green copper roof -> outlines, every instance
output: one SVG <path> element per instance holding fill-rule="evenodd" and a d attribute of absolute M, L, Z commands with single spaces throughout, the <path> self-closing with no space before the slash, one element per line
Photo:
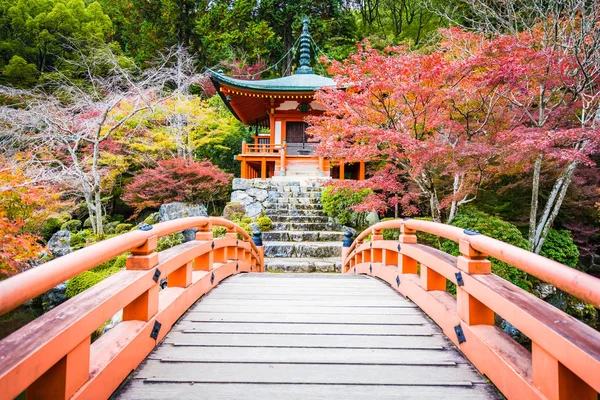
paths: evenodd
<path fill-rule="evenodd" d="M 207 69 L 213 81 L 240 89 L 252 90 L 264 92 L 276 91 L 281 92 L 312 92 L 323 87 L 335 87 L 336 85 L 333 79 L 311 73 L 307 73 L 297 74 L 280 78 L 265 80 L 246 80 L 230 78 L 221 73 Z"/>

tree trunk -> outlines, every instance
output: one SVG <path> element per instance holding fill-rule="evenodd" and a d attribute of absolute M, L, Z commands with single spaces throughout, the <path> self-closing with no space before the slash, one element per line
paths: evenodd
<path fill-rule="evenodd" d="M 102 210 L 101 199 L 101 195 L 99 189 L 95 194 L 94 198 L 95 208 L 96 225 L 96 229 L 95 233 L 98 235 L 102 235 L 103 233 Z"/>
<path fill-rule="evenodd" d="M 92 230 L 95 234 L 97 232 L 96 225 L 95 215 L 94 210 L 94 204 L 91 193 L 85 193 L 84 197 L 88 211 L 89 216 L 91 224 Z"/>
<path fill-rule="evenodd" d="M 544 242 L 553 223 L 559 212 L 575 172 L 578 162 L 574 161 L 567 165 L 555 183 L 551 195 L 548 200 L 545 207 L 544 213 L 538 225 L 534 239 L 535 246 L 533 247 L 533 251 L 538 254 L 541 250 Z"/>
<path fill-rule="evenodd" d="M 533 174 L 532 191 L 531 203 L 530 210 L 529 233 L 530 250 L 532 251 L 535 247 L 535 234 L 537 223 L 537 215 L 538 205 L 539 189 L 541 169 L 543 155 L 539 154 L 535 162 Z"/>

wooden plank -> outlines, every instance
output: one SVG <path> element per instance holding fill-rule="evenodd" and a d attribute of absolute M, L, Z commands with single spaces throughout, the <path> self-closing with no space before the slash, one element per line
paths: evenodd
<path fill-rule="evenodd" d="M 441 335 L 423 336 L 372 336 L 360 335 L 352 336 L 330 335 L 285 335 L 269 334 L 253 335 L 196 333 L 192 334 L 173 331 L 165 338 L 164 342 L 181 345 L 214 346 L 239 346 L 262 347 L 293 347 L 344 348 L 407 348 L 440 349 L 448 346 L 448 342 Z"/>
<path fill-rule="evenodd" d="M 329 400 L 336 399 L 353 400 L 364 399 L 395 400 L 400 399 L 407 400 L 436 399 L 487 400 L 500 398 L 486 385 L 477 384 L 467 387 L 445 386 L 418 386 L 414 385 L 404 386 L 346 385 L 292 385 L 276 384 L 266 385 L 244 384 L 165 383 L 159 384 L 145 383 L 141 380 L 134 379 L 129 382 L 122 392 L 114 398 L 124 400 L 201 399 L 227 400 L 231 399 L 296 400 L 312 399 L 317 400 Z"/>
<path fill-rule="evenodd" d="M 192 307 L 115 398 L 130 399 L 199 398 L 224 399 L 235 398 L 288 399 L 375 398 L 379 399 L 432 398 L 489 399 L 497 397 L 485 380 L 462 356 L 434 324 L 410 301 L 375 279 L 348 275 L 319 275 L 247 274 L 230 278 Z"/>
<path fill-rule="evenodd" d="M 247 364 L 231 363 L 164 363 L 158 360 L 147 360 L 135 379 L 144 379 L 148 382 L 243 383 L 287 383 L 310 384 L 364 384 L 387 385 L 437 385 L 470 386 L 474 383 L 486 383 L 485 379 L 478 374 L 470 364 L 461 364 L 453 366 L 423 366 L 413 365 L 409 366 L 387 365 L 309 364 L 269 364 L 251 363 Z"/>
<path fill-rule="evenodd" d="M 205 304 L 202 302 L 193 307 L 189 312 L 190 314 L 201 313 L 258 313 L 281 314 L 326 314 L 339 315 L 343 314 L 362 315 L 386 315 L 390 316 L 395 315 L 422 315 L 422 313 L 418 308 L 408 307 L 410 308 L 400 307 L 345 307 L 341 306 L 337 307 L 321 306 L 297 306 L 299 307 L 291 306 L 267 305 L 256 306 L 243 304 L 233 305 Z"/>
<path fill-rule="evenodd" d="M 351 291 L 336 293 L 323 293 L 311 292 L 289 293 L 289 291 L 281 290 L 277 292 L 260 293 L 250 292 L 243 293 L 237 292 L 231 292 L 225 293 L 216 289 L 215 294 L 211 291 L 204 299 L 229 299 L 246 300 L 250 299 L 265 300 L 293 299 L 300 300 L 309 299 L 314 300 L 318 299 L 325 302 L 334 299 L 356 298 L 356 292 Z M 384 294 L 378 290 L 367 294 L 361 293 L 359 297 L 367 299 L 377 298 L 378 299 L 389 299 L 398 300 L 407 304 L 414 304 L 403 297 L 392 294 Z"/>
<path fill-rule="evenodd" d="M 219 313 L 193 312 L 189 311 L 183 319 L 196 322 L 248 322 L 271 323 L 324 323 L 347 324 L 380 324 L 403 325 L 418 325 L 432 323 L 422 315 L 398 315 L 376 314 L 339 314 L 335 317 L 330 314 L 273 314 L 266 312 L 249 314 L 239 313 Z"/>
<path fill-rule="evenodd" d="M 245 306 L 259 307 L 270 306 L 281 306 L 306 307 L 371 307 L 394 308 L 408 308 L 417 309 L 415 306 L 409 303 L 398 301 L 394 299 L 384 300 L 376 298 L 369 298 L 355 297 L 343 299 L 335 298 L 326 300 L 309 298 L 301 299 L 290 299 L 282 298 L 275 300 L 253 299 L 229 299 L 207 298 L 202 301 L 202 306 L 214 305 L 225 306 L 237 306 L 241 304 Z"/>
<path fill-rule="evenodd" d="M 388 365 L 451 365 L 467 363 L 455 349 L 430 350 L 400 349 L 325 349 L 315 348 L 310 350 L 303 348 L 269 348 L 257 347 L 240 349 L 235 347 L 200 347 L 176 346 L 165 344 L 156 349 L 148 358 L 166 361 L 213 362 L 264 363 L 301 363 L 324 364 L 365 364 Z"/>
<path fill-rule="evenodd" d="M 418 325 L 381 325 L 337 324 L 297 324 L 275 323 L 266 324 L 262 323 L 206 323 L 183 320 L 176 325 L 173 330 L 184 331 L 191 330 L 191 331 L 207 333 L 230 333 L 251 334 L 274 333 L 319 334 L 381 334 L 414 335 L 433 334 L 442 333 L 439 328 L 430 324 Z"/>

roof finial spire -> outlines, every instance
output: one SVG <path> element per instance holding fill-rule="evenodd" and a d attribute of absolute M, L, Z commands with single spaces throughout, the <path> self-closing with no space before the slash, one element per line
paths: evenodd
<path fill-rule="evenodd" d="M 312 74 L 314 73 L 310 65 L 311 56 L 310 51 L 310 35 L 308 29 L 309 19 L 305 16 L 302 21 L 303 27 L 302 32 L 300 38 L 300 52 L 299 63 L 300 67 L 294 72 L 297 74 Z"/>

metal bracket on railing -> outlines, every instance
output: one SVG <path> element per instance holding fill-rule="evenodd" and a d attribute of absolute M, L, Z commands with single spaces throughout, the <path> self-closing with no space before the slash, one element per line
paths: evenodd
<path fill-rule="evenodd" d="M 464 283 L 463 278 L 461 272 L 459 272 L 455 273 L 455 274 L 458 286 L 464 286 Z"/>
<path fill-rule="evenodd" d="M 397 275 L 396 280 L 396 281 L 398 288 L 401 282 L 399 276 L 400 275 Z"/>
<path fill-rule="evenodd" d="M 369 270 L 372 275 L 372 264 L 370 264 Z"/>
<path fill-rule="evenodd" d="M 215 275 L 214 277 L 214 272 L 211 273 L 210 281 L 211 285 L 214 283 Z"/>
<path fill-rule="evenodd" d="M 239 269 L 239 265 L 240 264 L 236 263 L 236 273 Z"/>
<path fill-rule="evenodd" d="M 455 325 L 454 329 L 457 336 L 458 342 L 460 344 L 466 342 L 466 337 L 465 339 L 464 333 L 460 324 L 456 326 Z"/>
<path fill-rule="evenodd" d="M 214 241 L 212 241 L 211 245 L 211 249 L 214 249 L 215 245 Z"/>
<path fill-rule="evenodd" d="M 158 281 L 161 275 L 161 271 L 157 268 L 155 271 L 155 272 L 153 276 L 153 280 L 157 283 L 158 283 Z"/>
<path fill-rule="evenodd" d="M 397 246 L 398 251 L 401 251 L 401 246 L 399 243 Z"/>
<path fill-rule="evenodd" d="M 354 267 L 354 272 L 356 275 L 356 267 Z"/>
<path fill-rule="evenodd" d="M 464 233 L 471 236 L 476 235 L 481 235 L 481 233 L 477 231 L 469 229 L 466 229 L 462 232 Z"/>
<path fill-rule="evenodd" d="M 157 340 L 162 324 L 155 320 L 154 325 L 151 331 L 150 336 L 152 339 Z"/>
<path fill-rule="evenodd" d="M 139 225 L 137 229 L 143 231 L 149 231 L 153 229 L 153 226 L 148 224 L 142 223 L 143 224 Z"/>
<path fill-rule="evenodd" d="M 374 247 L 373 246 L 373 242 L 371 240 L 370 244 L 370 248 Z"/>

